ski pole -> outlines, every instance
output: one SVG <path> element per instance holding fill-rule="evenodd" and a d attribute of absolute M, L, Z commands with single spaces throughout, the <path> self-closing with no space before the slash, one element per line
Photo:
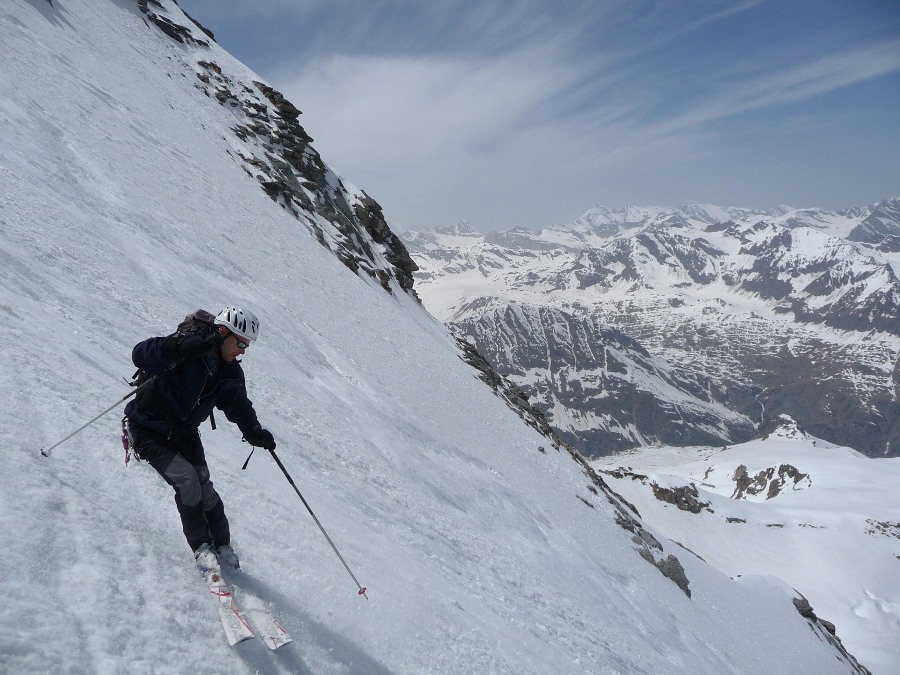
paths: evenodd
<path fill-rule="evenodd" d="M 123 397 L 102 412 L 58 442 L 46 449 L 41 448 L 41 455 L 45 457 L 49 457 L 52 450 L 77 434 L 95 422 L 116 407 L 131 397 L 135 395 L 145 387 L 183 363 L 185 359 L 179 359 L 168 366 L 161 372 L 151 377 L 145 382 Z"/>
<path fill-rule="evenodd" d="M 41 448 L 41 454 L 45 457 L 49 457 L 52 450 L 67 440 L 74 436 L 93 423 L 135 394 L 137 391 L 133 391 L 117 401 L 111 406 L 86 423 L 52 446 L 46 449 Z"/>
<path fill-rule="evenodd" d="M 366 593 L 366 588 L 362 587 L 333 542 L 332 540 L 295 484 L 292 478 L 273 449 L 268 450 L 278 466 L 284 474 L 288 481 L 300 498 L 308 511 L 349 574 L 359 589 L 358 594 L 363 596 L 368 600 Z"/>

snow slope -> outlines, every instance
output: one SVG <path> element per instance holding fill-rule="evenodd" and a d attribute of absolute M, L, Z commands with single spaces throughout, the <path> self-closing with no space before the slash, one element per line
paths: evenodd
<path fill-rule="evenodd" d="M 900 585 L 896 571 L 900 554 L 900 505 L 895 495 L 900 479 L 900 458 L 869 459 L 851 449 L 835 446 L 795 430 L 781 429 L 766 439 L 726 448 L 661 448 L 624 453 L 611 462 L 596 465 L 617 491 L 636 506 L 646 521 L 730 576 L 773 574 L 803 593 L 810 601 L 818 614 L 835 623 L 845 645 L 875 673 L 893 673 L 900 669 Z M 670 490 L 693 486 L 696 513 L 660 499 L 660 488 Z M 737 481 L 743 467 L 745 476 L 758 479 L 748 488 Z"/>
<path fill-rule="evenodd" d="M 0 9 L 3 63 L 0 73 L 0 314 L 6 338 L 0 377 L 4 469 L 0 475 L 0 672 L 19 673 L 371 673 L 554 672 L 845 673 L 853 669 L 795 609 L 786 586 L 763 578 L 734 581 L 664 539 L 662 555 L 677 554 L 690 581 L 690 598 L 641 556 L 631 535 L 614 522 L 618 508 L 593 488 L 581 465 L 555 449 L 507 408 L 461 359 L 446 330 L 405 294 L 389 294 L 372 278 L 354 275 L 295 218 L 273 202 L 234 159 L 233 113 L 197 91 L 193 74 L 198 59 L 211 57 L 232 78 L 256 77 L 218 48 L 176 43 L 152 25 L 132 0 L 5 0 Z M 241 472 L 248 449 L 230 424 L 202 430 L 212 474 L 231 519 L 234 540 L 254 590 L 274 607 L 296 642 L 273 655 L 257 640 L 228 648 L 207 590 L 192 566 L 168 488 L 147 465 L 124 465 L 117 414 L 111 413 L 43 458 L 39 452 L 127 393 L 131 346 L 148 335 L 165 334 L 197 306 L 215 310 L 228 302 L 250 306 L 262 319 L 261 337 L 243 360 L 250 393 L 264 424 L 274 432 L 280 456 L 369 594 L 364 601 L 269 456 L 259 452 Z"/>

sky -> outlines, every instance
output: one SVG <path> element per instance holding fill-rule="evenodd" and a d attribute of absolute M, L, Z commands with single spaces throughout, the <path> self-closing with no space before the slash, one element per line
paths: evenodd
<path fill-rule="evenodd" d="M 593 206 L 674 206 L 689 202 L 758 208 L 781 205 L 838 209 L 867 204 L 900 195 L 900 7 L 899 0 L 686 0 L 678 2 L 639 0 L 507 0 L 420 2 L 409 0 L 180 0 L 180 6 L 214 33 L 220 44 L 278 89 L 304 113 L 301 121 L 328 165 L 380 202 L 392 227 L 401 231 L 466 222 L 482 230 L 569 223 Z"/>

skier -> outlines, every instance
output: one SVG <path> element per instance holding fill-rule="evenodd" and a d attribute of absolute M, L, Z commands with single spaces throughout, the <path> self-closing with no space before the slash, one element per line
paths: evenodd
<path fill-rule="evenodd" d="M 223 565 L 240 566 L 230 543 L 230 531 L 223 504 L 211 481 L 198 428 L 218 407 L 239 428 L 248 444 L 273 450 L 277 447 L 272 434 L 261 426 L 246 392 L 244 373 L 238 359 L 258 336 L 258 319 L 252 312 L 228 305 L 209 323 L 195 322 L 196 331 L 181 330 L 167 337 L 152 337 L 135 345 L 132 354 L 133 364 L 152 376 L 179 360 L 183 362 L 146 387 L 126 406 L 125 413 L 136 454 L 151 465 L 175 491 L 174 497 L 185 536 L 202 570 L 214 566 L 217 556 Z"/>

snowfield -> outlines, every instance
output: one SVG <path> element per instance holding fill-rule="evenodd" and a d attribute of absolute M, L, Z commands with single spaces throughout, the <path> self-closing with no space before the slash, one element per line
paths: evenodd
<path fill-rule="evenodd" d="M 0 314 L 6 338 L 0 377 L 4 468 L 0 475 L 0 673 L 72 673 L 846 673 L 854 670 L 793 607 L 794 592 L 772 577 L 731 578 L 658 534 L 664 556 L 677 555 L 690 583 L 690 597 L 641 556 L 631 534 L 615 523 L 619 507 L 593 488 L 584 468 L 521 421 L 465 364 L 445 329 L 410 297 L 353 273 L 311 235 L 309 226 L 274 203 L 234 158 L 243 143 L 231 132 L 236 113 L 197 89 L 196 62 L 213 61 L 233 79 L 258 79 L 218 47 L 177 43 L 151 23 L 132 0 L 5 0 L 0 8 L 4 63 L 0 73 Z M 223 497 L 249 589 L 269 604 L 295 642 L 272 654 L 258 639 L 228 647 L 207 589 L 192 563 L 168 487 L 146 464 L 124 464 L 118 408 L 43 458 L 40 452 L 128 393 L 131 347 L 148 336 L 166 334 L 198 306 L 214 311 L 229 303 L 248 306 L 262 319 L 260 338 L 243 359 L 250 394 L 263 424 L 276 435 L 279 456 L 369 594 L 363 599 L 271 458 L 259 450 L 242 471 L 249 448 L 221 415 L 218 430 L 201 427 L 214 483 Z M 170 0 L 149 5 L 190 26 Z"/>
<path fill-rule="evenodd" d="M 900 552 L 900 509 L 895 490 L 900 481 L 900 458 L 870 459 L 852 450 L 815 439 L 789 423 L 764 440 L 723 448 L 653 448 L 625 453 L 608 462 L 594 463 L 615 490 L 638 508 L 645 521 L 731 577 L 772 574 L 804 594 L 820 616 L 836 624 L 844 644 L 874 673 L 894 673 L 900 663 L 900 648 L 896 639 L 900 628 L 900 585 L 896 579 Z M 695 513 L 656 497 L 653 485 L 671 490 L 693 485 L 696 493 L 695 503 L 705 505 Z M 738 481 L 741 474 L 752 481 Z"/>

